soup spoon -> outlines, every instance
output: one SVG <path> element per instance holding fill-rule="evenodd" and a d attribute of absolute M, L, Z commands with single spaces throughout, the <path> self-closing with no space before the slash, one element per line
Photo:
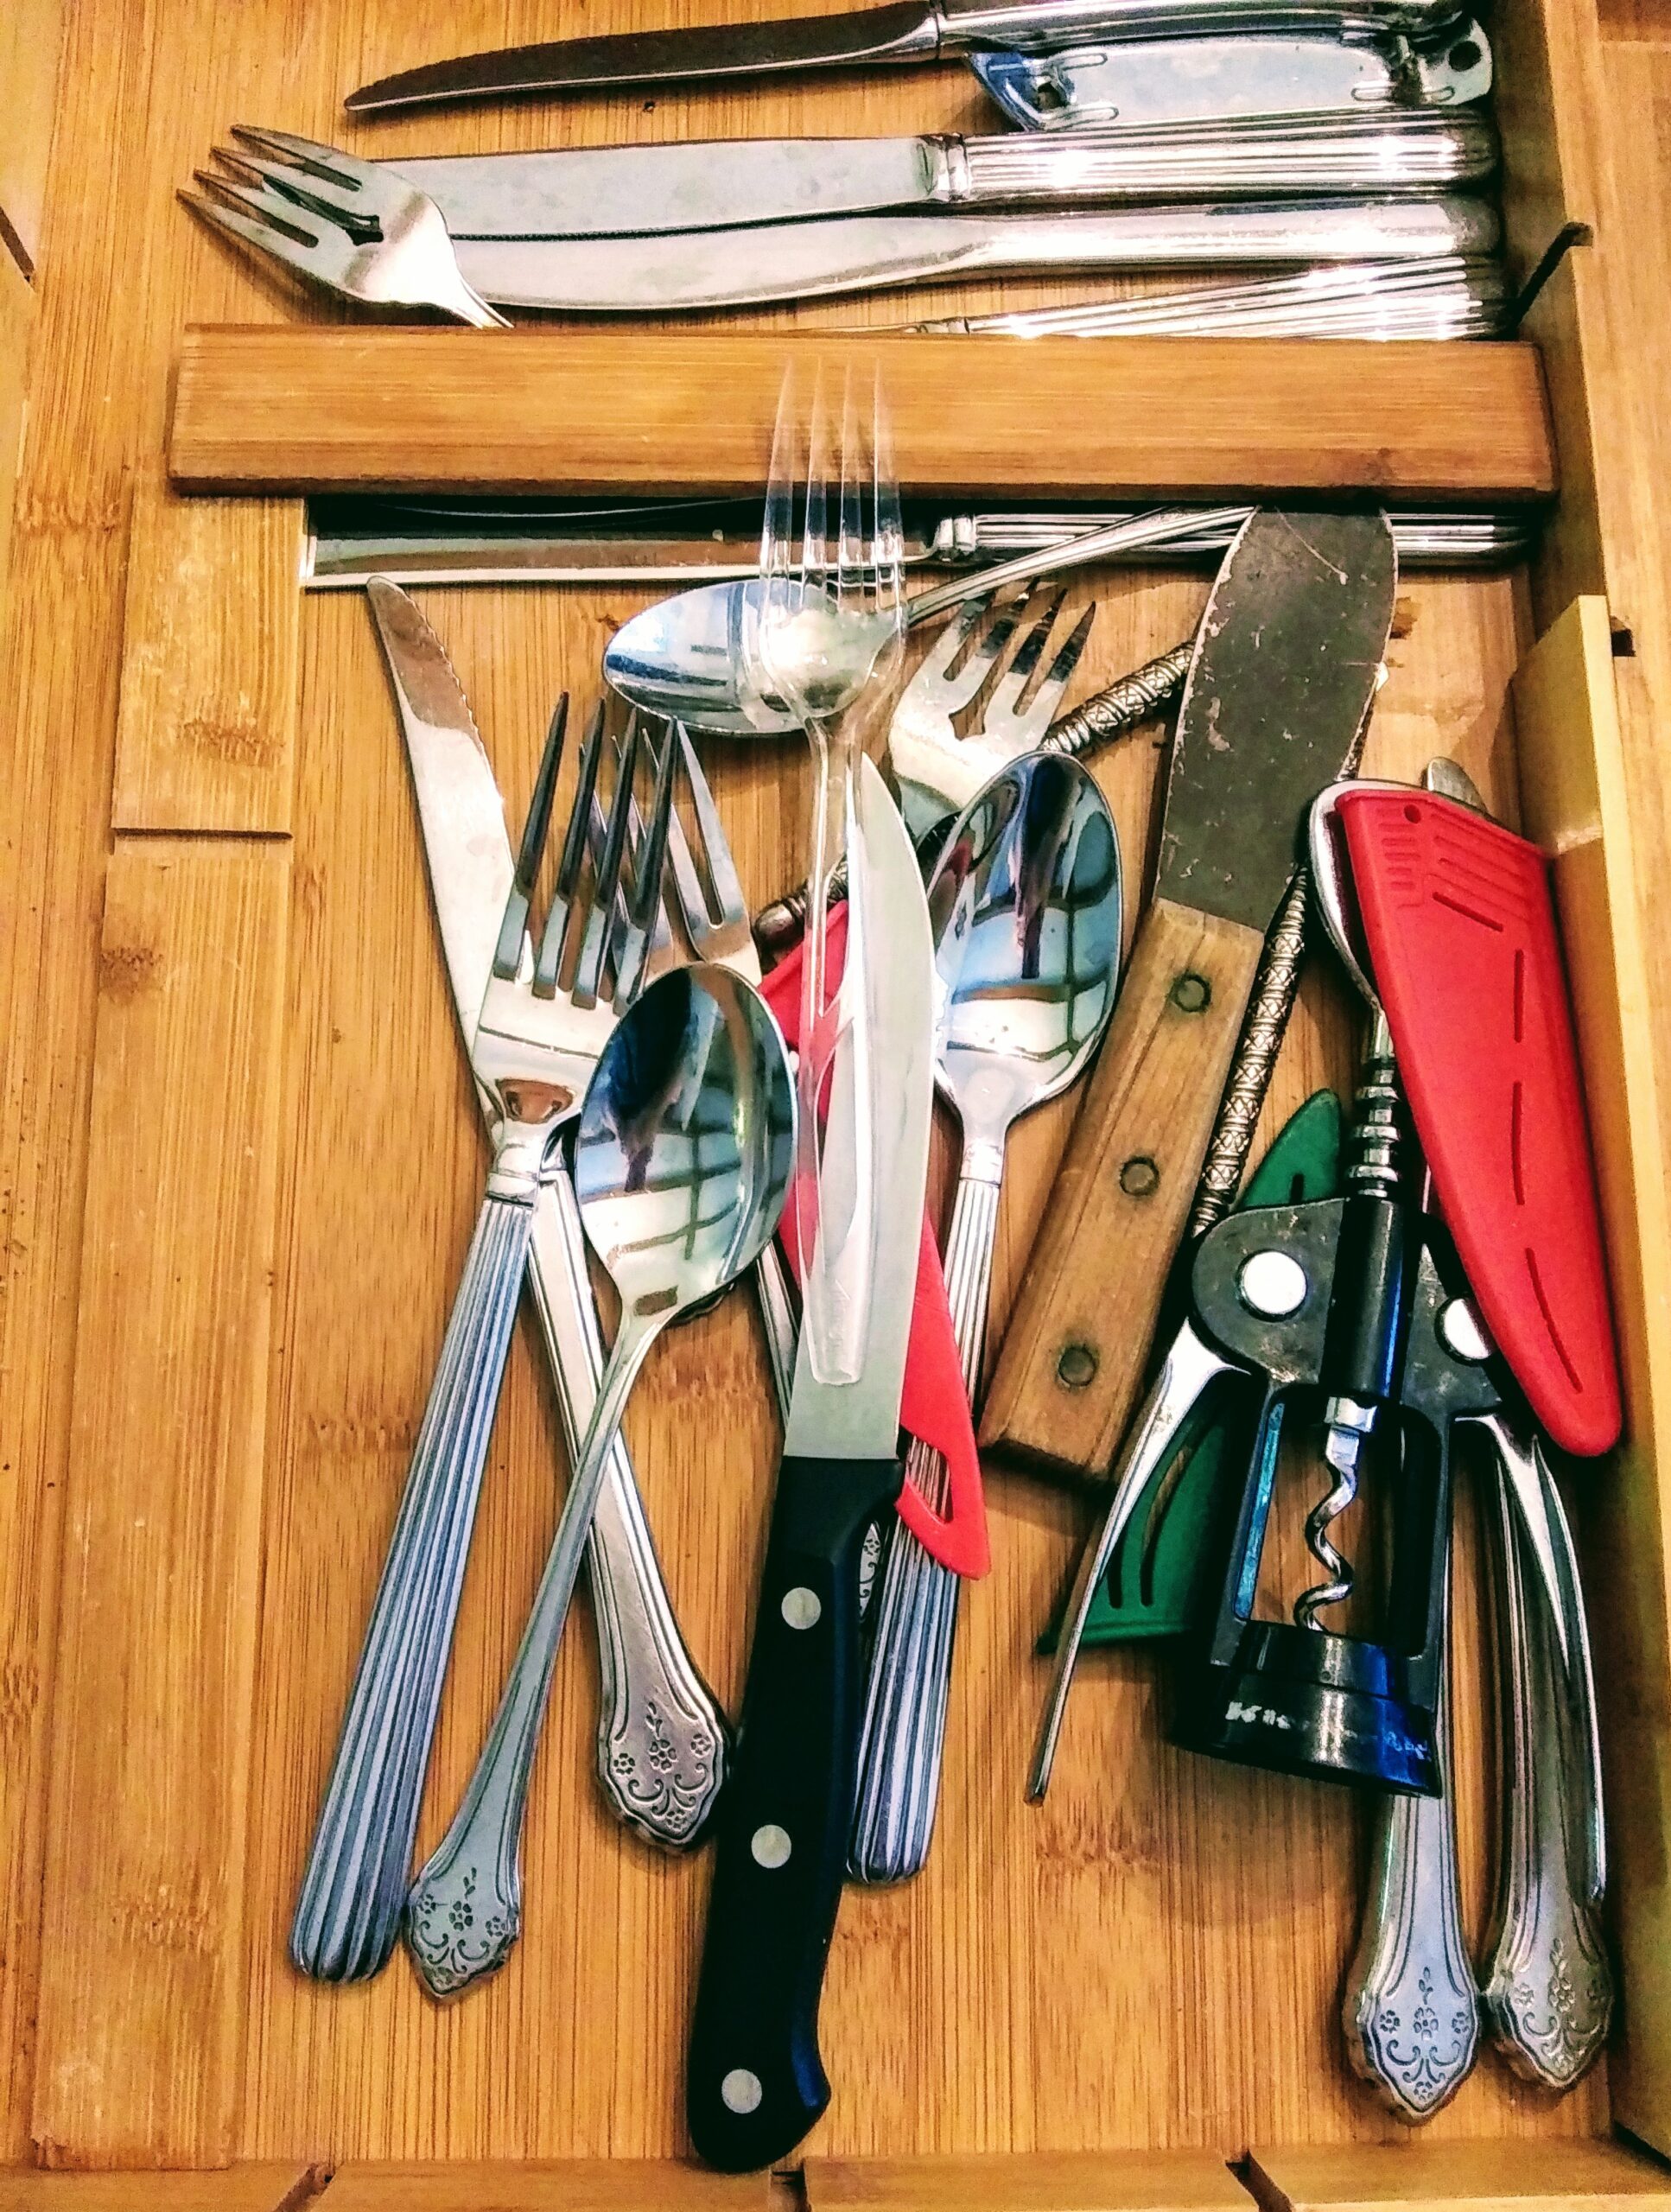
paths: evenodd
<path fill-rule="evenodd" d="M 727 1287 L 757 1260 L 776 1231 L 788 1195 L 794 1162 L 795 1090 L 783 1034 L 759 993 L 727 969 L 699 964 L 664 975 L 629 1007 L 605 1044 L 581 1107 L 575 1147 L 575 1185 L 584 1232 L 620 1295 L 620 1320 L 533 1607 L 486 1745 L 457 1815 L 409 1894 L 405 1934 L 420 1975 L 434 1995 L 452 1996 L 504 1963 L 521 1929 L 520 1842 L 529 1780 L 557 1652 L 609 1451 L 646 1351 L 665 1325 Z"/>

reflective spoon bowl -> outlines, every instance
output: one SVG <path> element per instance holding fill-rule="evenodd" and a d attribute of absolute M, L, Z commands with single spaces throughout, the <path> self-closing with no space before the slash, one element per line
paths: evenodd
<path fill-rule="evenodd" d="M 1032 753 L 1013 764 L 985 787 L 953 827 L 927 892 L 936 945 L 936 1080 L 962 1122 L 963 1152 L 944 1264 L 966 1385 L 972 1401 L 978 1387 L 1006 1143 L 1013 1122 L 1072 1084 L 1085 1070 L 1112 1016 L 1121 956 L 1123 900 L 1119 843 L 1106 802 L 1086 771 L 1060 753 Z M 958 1581 L 901 1525 L 895 1527 L 878 1598 L 850 1867 L 863 1880 L 899 1880 L 921 1868 L 931 1838 L 942 1763 Z M 937 1455 L 914 1445 L 907 1471 L 937 1510 L 944 1510 L 944 1468 Z"/>
<path fill-rule="evenodd" d="M 667 1323 L 727 1286 L 758 1259 L 775 1232 L 790 1191 L 795 1150 L 795 1092 L 786 1046 L 760 995 L 727 969 L 702 964 L 666 974 L 631 1006 L 604 1046 L 581 1110 L 575 1147 L 575 1184 L 584 1232 L 620 1294 L 620 1321 L 531 1612 L 486 1746 L 456 1816 L 407 1899 L 407 1940 L 421 1977 L 434 1995 L 452 1996 L 504 1963 L 521 1929 L 520 1840 L 529 1779 L 557 1651 L 605 1467 L 631 1389 L 652 1341 Z"/>

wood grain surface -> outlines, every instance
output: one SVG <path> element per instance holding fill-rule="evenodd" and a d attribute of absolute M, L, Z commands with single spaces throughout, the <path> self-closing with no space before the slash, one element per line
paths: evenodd
<path fill-rule="evenodd" d="M 562 1652 L 526 1840 L 527 1933 L 499 1980 L 452 2011 L 432 2006 L 400 1962 L 370 1988 L 313 1988 L 289 1968 L 283 1940 L 316 1798 L 480 1186 L 481 1139 L 447 999 L 386 685 L 359 599 L 321 597 L 302 610 L 288 813 L 213 777 L 192 785 L 190 837 L 111 823 L 125 608 L 167 602 L 159 580 L 128 576 L 133 492 L 162 467 L 170 368 L 186 322 L 321 320 L 327 310 L 197 229 L 172 195 L 232 121 L 248 118 L 389 154 L 714 133 L 969 127 L 982 110 L 959 71 L 344 124 L 344 90 L 435 54 L 624 22 L 626 6 L 464 0 L 441 16 L 384 0 L 86 1 L 71 11 L 37 290 L 37 346 L 0 663 L 0 2049 L 6 2050 L 0 2154 L 74 2163 L 634 2158 L 677 2153 L 683 2034 L 707 1867 L 648 1853 L 607 1820 L 589 1776 L 596 1668 L 581 1620 Z M 1352 1796 L 1186 1758 L 1164 1743 L 1164 1669 L 1135 1649 L 1087 1657 L 1050 1798 L 1032 1809 L 1020 1791 L 1044 1675 L 1031 1649 L 1084 1527 L 1077 1502 L 993 1471 L 994 1572 L 963 1609 L 941 1827 L 930 1869 L 905 1889 L 849 1895 L 832 1956 L 824 2039 L 837 2100 L 808 2150 L 823 2159 L 1374 2142 L 1401 2134 L 1344 2068 L 1336 2007 L 1363 1879 L 1364 1816 Z M 693 1649 L 725 1696 L 737 1695 L 776 1435 L 754 1316 L 737 1298 L 658 1347 L 627 1423 L 660 1547 Z M 187 1187 L 182 1053 L 139 1001 L 110 1007 L 111 931 L 178 855 L 175 881 L 239 885 L 169 911 L 254 913 L 277 874 L 290 887 L 268 1115 L 248 1164 L 213 1150 L 202 1191 Z M 1365 766 L 1401 776 L 1449 752 L 1510 815 L 1516 787 L 1509 677 L 1531 632 L 1523 578 L 1410 582 Z M 494 1441 L 420 1848 L 433 1843 L 474 1756 L 551 1529 L 563 1466 L 550 1390 L 524 1324 Z M 523 806 L 553 691 L 589 692 L 604 637 L 644 594 L 613 588 L 422 595 L 467 684 L 512 811 Z M 1636 560 L 1611 588 L 1640 644 L 1622 680 L 1624 774 L 1644 882 L 1671 881 L 1668 587 L 1647 556 L 1666 467 L 1623 462 L 1661 453 L 1656 369 L 1636 415 L 1598 427 Z M 795 880 L 807 777 L 792 753 L 717 747 L 709 768 L 751 897 Z M 1202 580 L 1140 572 L 1081 579 L 1102 606 L 1077 696 L 1178 639 L 1200 607 Z M 1465 1525 L 1456 1726 L 1466 1914 L 1476 1937 L 1485 1916 L 1489 1738 L 1470 1529 Z M 1607 2124 L 1606 2074 L 1553 2105 L 1486 2058 L 1430 2139 L 1589 2136 Z M 1349 1081 L 1355 1027 L 1343 989 L 1320 969 L 1306 981 L 1261 1135 L 1320 1080 Z M 1017 1131 L 994 1290 L 1001 1323 L 1071 1115 L 1064 1103 Z M 1632 213 L 1619 342 L 1660 349 L 1671 219 Z M 1100 766 L 1134 874 L 1147 845 L 1155 756 L 1150 731 Z M 272 1178 L 271 1282 L 256 1236 L 240 1279 L 210 1206 Z M 1608 56 L 1618 115 L 1650 138 L 1671 46 Z M 199 1039 L 218 1037 L 267 978 L 254 964 L 194 1001 Z M 1658 1790 L 1665 1683 L 1617 1738 Z M 948 311 L 1068 296 L 1090 288 L 1015 283 L 941 296 Z M 202 664 L 272 698 L 266 638 Z M 207 1432 L 244 1440 L 215 1459 L 181 1432 L 192 1383 L 225 1371 L 200 1401 Z M 99 1684 L 143 1698 L 133 1740 L 111 1741 Z M 1650 1554 L 1627 1584 L 1633 1605 L 1664 1606 L 1664 1556 Z M 772 13 L 769 0 L 681 0 L 664 17 Z M 1661 1077 L 1671 1056 L 1671 1006 L 1658 980 L 1648 1016 Z M 895 302 L 807 313 L 807 325 L 894 319 Z M 42 1948 L 42 1830 L 50 1782 L 57 1841 Z M 145 1085 L 122 1087 L 127 1037 L 143 1038 Z M 178 1542 L 171 1575 L 150 1521 L 154 1503 Z M 1635 2122 L 1652 2118 L 1660 2082 L 1645 2070 Z"/>
<path fill-rule="evenodd" d="M 113 2164 L 147 2164 L 153 2140 L 194 2139 L 223 2164 L 234 2151 L 232 2085 L 245 2003 L 241 1982 L 256 1619 L 248 1599 L 258 1585 L 280 1092 L 279 1033 L 291 860 L 285 844 L 148 838 L 119 843 L 106 879 L 71 1433 L 72 1460 L 89 1478 L 75 1484 L 67 1522 L 48 1821 L 35 2136 L 43 2163 L 72 2163 L 87 2134 L 106 2139 Z M 168 2053 L 167 2064 L 135 2064 L 143 2051 Z"/>
<path fill-rule="evenodd" d="M 17 2169 L 0 2170 L 0 2212 L 297 2212 L 315 2200 L 327 2178 L 324 2170 L 283 2161 L 246 2164 L 214 2173 L 157 2175 L 122 2172 L 65 2174 Z"/>
<path fill-rule="evenodd" d="M 136 489 L 130 531 L 112 814 L 117 830 L 287 833 L 290 826 L 302 607 L 295 586 L 302 551 L 302 511 L 293 500 L 179 500 L 153 475 Z M 261 624 L 251 625 L 247 611 L 256 604 L 269 611 Z"/>
<path fill-rule="evenodd" d="M 1200 2152 L 1176 2152 L 1130 2155 L 1037 2152 L 1027 2156 L 852 2160 L 809 2159 L 803 2175 L 808 2212 L 961 2212 L 977 2205 L 985 2212 L 1249 2212 L 1247 2193 L 1223 2159 Z"/>
<path fill-rule="evenodd" d="M 1538 356 L 1527 346 L 1251 340 L 1039 338 L 1021 345 L 936 334 L 849 341 L 726 331 L 654 337 L 614 329 L 550 334 L 194 329 L 183 338 L 169 449 L 170 473 L 181 488 L 228 491 L 496 486 L 554 493 L 619 487 L 672 494 L 737 492 L 764 481 L 785 355 L 882 374 L 887 390 L 898 473 L 906 493 L 1000 495 L 1021 502 L 1364 489 L 1412 501 L 1522 499 L 1547 495 L 1556 483 Z M 1073 427 L 1029 436 L 1028 424 Z"/>
<path fill-rule="evenodd" d="M 1661 2164 L 1623 2144 L 1570 2142 L 1546 2145 L 1434 2144 L 1420 2139 L 1346 2156 L 1329 2148 L 1254 2149 L 1248 2167 L 1250 2183 L 1265 2212 L 1357 2212 L 1357 2209 L 1402 2204 L 1465 2206 L 1469 2212 L 1650 2212 L 1671 2203 L 1671 2176 Z"/>

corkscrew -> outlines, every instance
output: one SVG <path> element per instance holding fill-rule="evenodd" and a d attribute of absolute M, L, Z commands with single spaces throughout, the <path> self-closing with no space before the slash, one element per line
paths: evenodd
<path fill-rule="evenodd" d="M 1450 1520 L 1450 1428 L 1479 1390 L 1473 1370 L 1439 1334 L 1439 1316 L 1449 1305 L 1427 1246 L 1419 1166 L 1388 1031 L 1351 927 L 1350 896 L 1331 823 L 1332 801 L 1349 785 L 1334 786 L 1318 801 L 1311 861 L 1317 909 L 1369 1004 L 1372 1020 L 1338 1198 L 1233 1214 L 1203 1237 L 1190 1268 L 1189 1307 L 1121 1454 L 1109 1514 L 1080 1563 L 1033 1772 L 1035 1796 L 1048 1777 L 1075 1652 L 1098 1584 L 1136 1503 L 1185 1440 L 1204 1396 L 1223 1387 L 1241 1398 L 1250 1448 L 1217 1615 L 1179 1700 L 1174 1733 L 1187 1747 L 1258 1765 L 1433 1796 L 1441 1784 L 1434 1730 L 1444 1648 L 1443 1567 Z M 1284 1427 L 1302 1401 L 1322 1408 L 1323 1456 L 1334 1483 L 1306 1521 L 1306 1541 L 1322 1573 L 1282 1620 L 1255 1619 L 1255 1605 Z M 1346 1634 L 1323 1621 L 1351 1594 L 1357 1577 L 1331 1532 L 1373 1465 L 1394 1530 L 1376 1637 Z M 1412 1319 L 1421 1320 L 1421 1357 L 1410 1356 Z"/>

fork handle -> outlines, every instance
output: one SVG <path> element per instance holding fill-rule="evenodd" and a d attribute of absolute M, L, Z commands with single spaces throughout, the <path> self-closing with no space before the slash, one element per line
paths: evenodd
<path fill-rule="evenodd" d="M 486 1454 L 524 1267 L 537 1184 L 528 1178 L 505 1176 L 498 1162 L 474 1230 L 419 1433 L 309 1853 L 290 1936 L 290 1956 L 302 1973 L 331 1982 L 365 1979 L 382 1968 L 397 1939 L 419 1808 Z"/>

